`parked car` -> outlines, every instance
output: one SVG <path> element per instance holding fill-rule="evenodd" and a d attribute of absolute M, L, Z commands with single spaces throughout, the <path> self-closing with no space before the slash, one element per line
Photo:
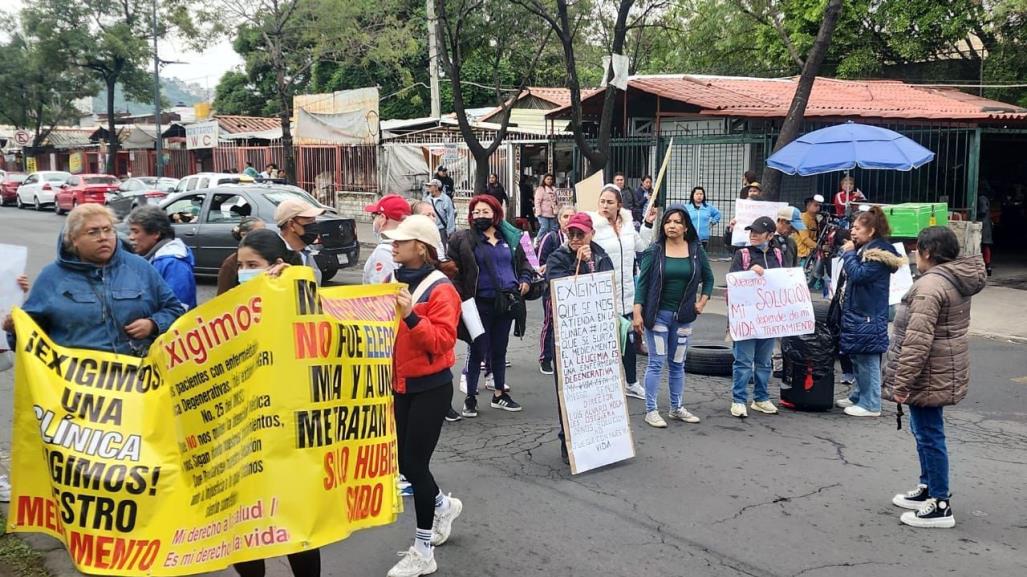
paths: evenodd
<path fill-rule="evenodd" d="M 23 181 L 27 178 L 28 174 L 17 172 L 6 172 L 0 182 L 0 205 L 4 206 L 15 203 L 17 195 L 17 190 Z"/>
<path fill-rule="evenodd" d="M 205 172 L 183 177 L 178 183 L 175 188 L 175 192 L 184 192 L 213 188 L 222 184 L 233 183 L 252 183 L 256 182 L 253 178 L 240 174 Z"/>
<path fill-rule="evenodd" d="M 55 211 L 59 214 L 63 214 L 84 203 L 106 204 L 110 193 L 117 190 L 120 182 L 116 177 L 104 174 L 82 174 L 70 176 L 66 183 L 62 185 L 55 195 Z"/>
<path fill-rule="evenodd" d="M 298 198 L 310 203 L 309 195 L 296 193 L 291 187 L 271 184 L 254 184 L 244 186 L 230 185 L 173 194 L 160 205 L 171 217 L 176 233 L 192 250 L 196 259 L 195 272 L 198 276 L 216 276 L 224 259 L 238 248 L 238 243 L 230 233 L 244 216 L 256 216 L 264 220 L 268 228 L 275 229 L 274 213 L 278 204 L 289 198 Z M 327 213 L 317 219 L 321 224 L 320 251 L 315 258 L 325 280 L 332 278 L 340 268 L 354 266 L 358 262 L 360 249 L 354 220 Z"/>
<path fill-rule="evenodd" d="M 116 191 L 109 195 L 107 203 L 119 218 L 124 218 L 136 207 L 148 204 L 159 204 L 173 192 L 180 180 L 172 178 L 161 178 L 149 176 L 130 178 L 122 182 Z"/>
<path fill-rule="evenodd" d="M 19 187 L 16 194 L 16 203 L 19 209 L 31 204 L 38 211 L 42 210 L 44 206 L 54 205 L 56 193 L 60 188 L 73 175 L 63 171 L 38 171 L 30 174 Z"/>

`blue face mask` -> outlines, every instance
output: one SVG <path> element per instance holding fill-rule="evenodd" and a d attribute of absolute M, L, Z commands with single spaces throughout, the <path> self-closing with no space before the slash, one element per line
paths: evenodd
<path fill-rule="evenodd" d="M 239 269 L 237 274 L 238 282 L 241 284 L 251 280 L 267 270 L 262 268 L 254 268 L 250 269 Z"/>
<path fill-rule="evenodd" d="M 767 251 L 769 247 L 769 241 L 755 245 L 762 251 Z"/>

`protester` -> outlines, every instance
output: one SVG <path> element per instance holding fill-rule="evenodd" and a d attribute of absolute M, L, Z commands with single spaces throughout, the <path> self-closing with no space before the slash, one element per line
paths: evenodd
<path fill-rule="evenodd" d="M 732 402 L 730 410 L 732 416 L 743 418 L 747 417 L 748 383 L 754 382 L 753 400 L 750 409 L 767 414 L 775 414 L 779 411 L 770 400 L 768 386 L 772 370 L 772 358 L 776 342 L 774 338 L 733 341 L 733 379 Z M 771 241 L 776 229 L 775 222 L 766 216 L 758 218 L 746 229 L 749 233 L 749 244 L 735 252 L 729 272 L 752 271 L 761 277 L 768 269 L 782 268 L 784 259 L 783 254 L 779 247 L 772 246 Z"/>
<path fill-rule="evenodd" d="M 637 231 L 643 220 L 643 213 L 650 197 L 652 193 L 653 182 L 651 176 L 645 175 L 642 179 L 640 186 L 637 190 L 622 190 L 622 196 L 626 208 L 631 211 L 634 224 Z"/>
<path fill-rule="evenodd" d="M 195 308 L 197 304 L 196 285 L 194 274 L 195 261 L 192 252 L 181 239 L 176 238 L 175 231 L 167 214 L 157 206 L 145 205 L 134 209 L 126 219 L 129 229 L 129 240 L 132 244 L 136 253 L 151 263 L 175 294 L 179 301 L 189 309 Z"/>
<path fill-rule="evenodd" d="M 447 168 L 443 166 L 439 166 L 433 179 L 439 180 L 439 187 L 442 192 L 452 200 L 453 200 L 455 192 L 455 184 L 453 179 L 448 174 Z M 446 242 L 444 238 L 442 242 Z"/>
<path fill-rule="evenodd" d="M 805 209 L 801 214 L 801 220 L 805 227 L 804 229 L 799 229 L 797 237 L 797 253 L 800 261 L 800 265 L 804 266 L 806 261 L 816 249 L 820 232 L 819 214 L 824 198 L 820 195 L 815 195 L 804 199 L 804 205 Z"/>
<path fill-rule="evenodd" d="M 531 176 L 526 174 L 522 176 L 519 184 L 520 198 L 520 212 L 519 217 L 527 223 L 524 228 L 531 233 L 536 233 L 539 227 L 539 224 L 534 214 L 534 202 L 533 198 L 534 192 L 534 182 Z"/>
<path fill-rule="evenodd" d="M 432 203 L 427 201 L 419 200 L 415 200 L 410 203 L 411 214 L 419 214 L 428 217 L 437 227 L 437 217 Z M 440 237 L 440 244 L 436 247 L 441 262 L 446 263 L 448 259 L 445 253 L 445 246 L 441 242 L 441 235 Z"/>
<path fill-rule="evenodd" d="M 448 248 L 449 257 L 458 267 L 456 282 L 462 301 L 473 298 L 486 333 L 471 343 L 466 381 L 467 393 L 462 412 L 463 417 L 477 417 L 478 368 L 488 354 L 495 385 L 490 407 L 513 412 L 521 411 L 521 406 L 510 397 L 506 384 L 506 360 L 511 326 L 517 321 L 517 336 L 523 336 L 526 313 L 523 297 L 530 287 L 532 272 L 520 242 L 519 230 L 503 220 L 503 211 L 494 198 L 488 195 L 479 195 L 472 198 L 469 204 L 469 229 L 456 232 Z"/>
<path fill-rule="evenodd" d="M 231 253 L 223 262 L 219 270 L 217 280 L 217 295 L 221 295 L 239 284 L 238 279 L 238 271 L 239 267 L 237 251 Z M 233 228 L 232 233 L 233 238 L 237 241 L 242 241 L 247 234 L 255 230 L 260 230 L 265 228 L 265 224 L 263 220 L 257 217 L 248 216 L 242 218 L 238 224 Z"/>
<path fill-rule="evenodd" d="M 242 173 L 247 176 L 255 179 L 259 177 L 259 173 L 257 171 L 254 167 L 252 161 L 246 161 L 246 165 Z"/>
<path fill-rule="evenodd" d="M 631 320 L 635 294 L 634 270 L 636 254 L 645 250 L 652 240 L 653 224 L 656 214 L 655 207 L 645 218 L 644 225 L 637 232 L 633 225 L 630 211 L 624 209 L 620 192 L 614 184 L 607 184 L 600 193 L 598 211 L 586 213 L 591 217 L 594 229 L 593 241 L 606 252 L 615 268 L 617 281 L 616 294 L 619 309 L 627 321 Z M 625 392 L 629 396 L 640 399 L 645 399 L 645 390 L 638 382 L 636 367 L 636 353 L 634 335 L 630 334 L 622 361 L 627 382 Z"/>
<path fill-rule="evenodd" d="M 757 172 L 750 170 L 744 172 L 742 179 L 742 187 L 738 197 L 741 199 L 747 199 L 751 185 L 753 182 L 757 183 L 758 177 Z"/>
<path fill-rule="evenodd" d="M 322 274 L 314 258 L 314 254 L 309 247 L 318 240 L 320 230 L 316 218 L 325 212 L 324 208 L 316 207 L 298 199 L 286 199 L 277 206 L 274 217 L 283 239 L 291 250 L 299 253 L 303 264 L 313 269 L 318 285 L 322 284 Z"/>
<path fill-rule="evenodd" d="M 557 195 L 554 186 L 554 178 L 552 174 L 544 175 L 541 183 L 534 193 L 534 212 L 539 222 L 538 237 L 542 237 L 548 233 L 557 230 L 556 219 Z"/>
<path fill-rule="evenodd" d="M 985 195 L 978 195 L 977 216 L 981 223 L 981 253 L 986 270 L 987 276 L 992 276 L 993 272 L 992 266 L 993 224 L 991 216 L 991 205 L 989 197 Z"/>
<path fill-rule="evenodd" d="M 278 171 L 277 167 L 275 163 L 269 163 L 265 165 L 265 170 L 257 176 L 261 179 L 272 179 L 278 176 Z"/>
<path fill-rule="evenodd" d="M 550 255 L 567 241 L 567 227 L 572 217 L 577 213 L 573 205 L 566 204 L 561 206 L 557 212 L 557 217 L 559 229 L 542 236 L 538 246 L 538 258 L 543 267 L 541 273 L 545 274 L 546 263 Z M 543 295 L 543 308 L 544 318 L 540 336 L 540 373 L 547 375 L 553 374 L 553 360 L 555 344 L 554 339 L 552 312 L 550 307 L 551 297 L 547 288 Z"/>
<path fill-rule="evenodd" d="M 793 207 L 783 207 L 777 212 L 776 231 L 773 240 L 782 250 L 784 260 L 783 266 L 787 268 L 797 267 L 799 259 L 796 239 L 798 231 L 805 231 L 805 225 L 802 221 L 799 210 Z"/>
<path fill-rule="evenodd" d="M 447 246 L 450 236 L 456 231 L 456 221 L 455 206 L 451 197 L 443 193 L 443 183 L 437 179 L 433 179 L 427 183 L 427 190 L 423 200 L 431 205 L 436 216 L 435 221 L 440 234 L 442 246 Z"/>
<path fill-rule="evenodd" d="M 670 418 L 696 424 L 701 420 L 683 406 L 683 393 L 685 381 L 684 368 L 691 325 L 703 311 L 712 294 L 714 286 L 713 271 L 690 218 L 684 208 L 675 206 L 664 212 L 656 241 L 643 253 L 635 291 L 632 326 L 636 333 L 645 337 L 648 350 L 648 365 L 644 376 L 646 408 L 645 422 L 654 427 L 662 428 L 668 426 L 657 410 L 657 395 L 665 364 L 668 365 L 668 380 L 670 395 Z M 702 295 L 696 299 L 702 284 Z"/>
<path fill-rule="evenodd" d="M 901 522 L 914 527 L 951 528 L 955 523 L 950 501 L 948 456 L 942 408 L 960 403 L 967 393 L 970 380 L 969 328 L 972 296 L 981 292 L 986 284 L 986 271 L 983 259 L 977 256 L 960 257 L 958 239 L 948 228 L 935 226 L 922 230 L 917 237 L 916 266 L 921 274 L 898 307 L 894 325 L 894 338 L 888 351 L 882 395 L 885 399 L 909 406 L 910 428 L 915 440 L 920 466 L 920 477 L 916 489 L 892 498 L 895 505 L 916 511 L 901 514 Z"/>
<path fill-rule="evenodd" d="M 625 176 L 623 172 L 615 172 L 612 183 L 618 190 L 622 195 L 622 200 L 625 194 L 624 191 L 626 184 Z"/>
<path fill-rule="evenodd" d="M 582 274 L 610 271 L 614 271 L 614 265 L 604 250 L 592 240 L 594 232 L 592 218 L 586 213 L 577 213 L 569 218 L 565 233 L 566 240 L 557 247 L 546 259 L 545 270 L 546 282 L 561 278 Z M 569 465 L 569 458 L 565 442 L 565 434 L 560 406 L 557 401 L 558 416 L 560 427 L 561 455 L 564 463 Z M 551 301 L 546 304 L 546 313 L 551 319 L 553 314 Z M 559 391 L 559 377 L 554 370 L 554 381 Z M 559 362 L 555 367 L 559 371 Z"/>
<path fill-rule="evenodd" d="M 505 210 L 509 198 L 502 183 L 500 182 L 497 174 L 493 173 L 489 175 L 485 193 L 495 198 Z"/>
<path fill-rule="evenodd" d="M 11 367 L 13 360 L 8 348 L 8 344 L 5 339 L 0 341 L 0 372 L 5 371 Z M 11 487 L 7 474 L 4 474 L 0 476 L 0 502 L 7 503 L 10 501 Z M 16 283 L 23 292 L 27 294 L 30 288 L 27 275 L 21 274 L 16 277 Z"/>
<path fill-rule="evenodd" d="M 383 236 L 392 240 L 392 255 L 396 263 L 395 280 L 407 284 L 397 299 L 402 319 L 395 342 L 393 384 L 399 465 L 400 471 L 412 485 L 416 522 L 415 541 L 399 561 L 388 573 L 389 577 L 416 577 L 437 571 L 433 547 L 443 545 L 449 538 L 454 520 L 461 514 L 463 506 L 461 500 L 443 494 L 431 473 L 430 464 L 453 393 L 451 369 L 455 362 L 455 347 L 461 312 L 461 300 L 451 281 L 437 269 L 439 264 L 436 248 L 441 242 L 437 227 L 429 218 L 416 214 L 405 219 L 395 228 L 383 232 Z"/>
<path fill-rule="evenodd" d="M 744 194 L 743 199 L 754 200 L 761 200 L 762 192 L 762 188 L 759 182 L 750 182 L 747 189 L 743 189 Z M 733 229 L 736 224 L 736 219 L 733 218 L 729 223 L 725 229 L 723 237 L 723 242 L 726 247 L 732 247 L 733 245 L 732 241 Z M 746 179 L 750 173 L 750 172 L 746 172 Z"/>
<path fill-rule="evenodd" d="M 118 240 L 114 227 L 115 217 L 106 206 L 88 203 L 78 206 L 69 213 L 59 242 L 55 261 L 45 267 L 33 285 L 22 308 L 56 344 L 66 347 L 105 351 L 141 357 L 145 356 L 154 339 L 168 328 L 186 310 L 154 267 L 144 259 L 127 251 Z M 8 334 L 10 348 L 15 351 L 15 337 L 11 317 L 7 315 L 2 327 Z"/>
<path fill-rule="evenodd" d="M 381 236 L 380 240 L 365 263 L 362 280 L 363 284 L 374 284 L 387 282 L 396 266 L 392 257 L 392 241 L 383 233 L 395 229 L 407 217 L 411 214 L 410 204 L 401 196 L 394 194 L 389 194 L 382 197 L 378 202 L 365 206 L 364 211 L 373 214 L 372 229 L 376 237 Z"/>
<path fill-rule="evenodd" d="M 843 269 L 838 288 L 841 310 L 840 333 L 840 351 L 850 357 L 855 371 L 856 382 L 847 399 L 839 399 L 836 404 L 848 415 L 862 417 L 878 417 L 881 410 L 881 355 L 888 350 L 889 289 L 891 274 L 908 263 L 887 240 L 890 230 L 885 214 L 880 207 L 873 206 L 869 211 L 859 213 L 852 224 L 851 239 L 842 246 Z"/>
<path fill-rule="evenodd" d="M 691 221 L 696 229 L 697 234 L 704 250 L 708 250 L 708 243 L 711 236 L 712 227 L 719 224 L 721 216 L 720 212 L 715 206 L 708 204 L 704 188 L 698 185 L 692 189 L 689 202 L 685 206 Z"/>
<path fill-rule="evenodd" d="M 851 203 L 857 203 L 867 200 L 862 192 L 856 187 L 854 178 L 850 176 L 845 176 L 840 182 L 840 191 L 834 195 L 833 202 L 836 216 L 841 217 L 846 215 L 848 205 Z"/>

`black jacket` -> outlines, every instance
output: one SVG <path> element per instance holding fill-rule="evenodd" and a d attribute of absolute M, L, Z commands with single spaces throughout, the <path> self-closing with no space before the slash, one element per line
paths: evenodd
<path fill-rule="evenodd" d="M 749 246 L 738 248 L 735 252 L 729 272 L 737 272 L 749 270 L 753 265 L 759 265 L 765 269 L 780 268 L 784 268 L 783 262 L 785 258 L 784 252 L 771 241 L 766 252 L 755 246 Z M 747 267 L 743 266 L 744 261 L 743 254 L 743 250 L 748 252 L 749 256 L 749 262 Z M 779 261 L 777 252 L 781 252 L 781 257 Z"/>
<path fill-rule="evenodd" d="M 590 242 L 591 253 L 591 261 L 583 262 L 578 267 L 576 255 L 567 244 L 562 244 L 550 254 L 546 262 L 546 281 L 575 275 L 575 273 L 584 274 L 595 272 L 613 271 L 614 267 L 612 261 L 604 250 L 594 242 Z"/>
<path fill-rule="evenodd" d="M 500 204 L 500 206 L 505 206 L 509 198 L 502 183 L 498 182 L 494 184 L 488 184 L 485 193 L 495 198 Z"/>
<path fill-rule="evenodd" d="M 463 301 L 476 297 L 480 272 L 475 255 L 475 248 L 479 242 L 479 232 L 471 229 L 460 229 L 448 241 L 447 257 L 457 265 L 458 273 L 453 281 Z M 499 233 L 504 241 L 513 248 L 514 271 L 518 283 L 530 283 L 535 276 L 517 235 L 520 231 L 505 221 L 501 221 L 501 229 Z M 526 329 L 526 310 L 525 301 L 521 297 L 519 305 L 514 312 L 514 336 L 523 337 Z"/>
<path fill-rule="evenodd" d="M 636 304 L 640 298 L 644 298 L 643 311 L 644 326 L 650 330 L 655 326 L 664 287 L 664 267 L 666 263 L 665 245 L 659 241 L 652 244 L 642 256 L 642 271 L 636 280 Z M 698 316 L 695 307 L 700 284 L 712 294 L 713 278 L 708 259 L 699 241 L 691 241 L 689 245 L 689 256 L 692 266 L 692 277 L 687 286 L 683 297 L 677 308 L 676 319 L 678 323 L 693 323 Z"/>
<path fill-rule="evenodd" d="M 442 191 L 446 194 L 451 198 L 455 197 L 454 196 L 455 190 L 455 184 L 453 179 L 447 175 L 448 176 L 441 176 L 437 174 L 433 177 L 440 181 L 442 185 Z"/>
<path fill-rule="evenodd" d="M 775 233 L 771 242 L 780 248 L 782 252 L 783 262 L 783 267 L 790 268 L 798 266 L 798 250 L 796 241 L 790 236 L 784 236 Z"/>

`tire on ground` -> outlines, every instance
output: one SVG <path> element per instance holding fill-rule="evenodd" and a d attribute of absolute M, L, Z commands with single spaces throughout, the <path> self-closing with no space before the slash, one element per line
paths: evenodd
<path fill-rule="evenodd" d="M 706 342 L 694 343 L 689 343 L 685 365 L 685 372 L 692 374 L 715 376 L 728 376 L 732 375 L 733 355 L 732 348 L 724 343 Z"/>

